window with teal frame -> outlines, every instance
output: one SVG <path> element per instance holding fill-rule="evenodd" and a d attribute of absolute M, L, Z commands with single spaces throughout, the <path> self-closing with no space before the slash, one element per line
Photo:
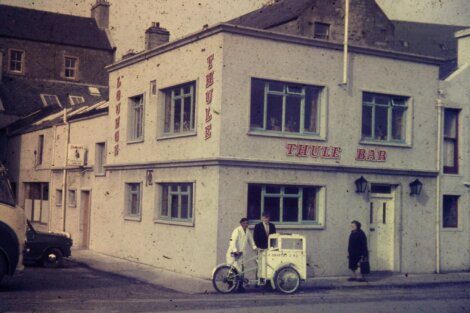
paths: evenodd
<path fill-rule="evenodd" d="M 248 192 L 247 215 L 249 220 L 253 222 L 259 221 L 263 212 L 269 212 L 272 222 L 280 224 L 319 224 L 319 192 L 322 187 L 310 186 L 269 185 L 253 184 L 248 184 Z"/>
<path fill-rule="evenodd" d="M 273 133 L 288 134 L 319 135 L 319 129 L 320 100 L 323 87 L 313 86 L 252 78 L 251 85 L 251 100 L 250 129 L 253 131 L 260 131 Z"/>
<path fill-rule="evenodd" d="M 191 183 L 163 183 L 159 184 L 161 188 L 161 202 L 159 218 L 163 220 L 186 222 L 191 222 L 193 217 L 192 196 L 192 192 L 193 188 Z"/>
<path fill-rule="evenodd" d="M 404 143 L 406 138 L 406 112 L 408 108 L 407 103 L 408 98 L 405 97 L 363 92 L 362 104 L 362 139 L 365 140 L 387 142 L 393 142 Z"/>

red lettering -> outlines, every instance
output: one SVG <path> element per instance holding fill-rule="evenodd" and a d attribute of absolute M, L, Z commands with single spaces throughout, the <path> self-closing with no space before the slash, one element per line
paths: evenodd
<path fill-rule="evenodd" d="M 116 157 L 119 153 L 119 146 L 117 143 L 114 147 L 114 154 Z"/>
<path fill-rule="evenodd" d="M 120 113 L 121 102 L 120 104 L 119 102 L 116 106 L 116 115 L 119 115 Z"/>
<path fill-rule="evenodd" d="M 333 147 L 332 157 L 331 155 L 331 157 L 335 159 L 339 159 L 340 158 L 340 154 L 342 150 L 340 147 Z"/>
<path fill-rule="evenodd" d="M 119 101 L 120 101 L 121 97 L 121 90 L 117 90 L 116 95 L 116 100 Z"/>
<path fill-rule="evenodd" d="M 205 122 L 207 123 L 211 121 L 212 119 L 212 114 L 210 112 L 210 107 L 209 107 L 205 109 L 205 114 L 206 112 L 205 118 Z"/>
<path fill-rule="evenodd" d="M 370 161 L 375 161 L 375 154 L 374 150 L 369 150 L 367 153 L 367 160 Z"/>
<path fill-rule="evenodd" d="M 121 79 L 120 75 L 117 79 L 117 88 L 120 88 L 121 84 Z"/>
<path fill-rule="evenodd" d="M 287 155 L 293 155 L 296 147 L 296 144 L 292 144 L 288 143 L 286 146 L 287 150 Z"/>
<path fill-rule="evenodd" d="M 322 158 L 330 158 L 329 153 L 330 148 L 328 147 L 322 147 Z"/>
<path fill-rule="evenodd" d="M 213 89 L 209 89 L 211 90 L 207 90 L 206 93 L 206 104 L 209 105 L 212 103 L 213 93 Z"/>
<path fill-rule="evenodd" d="M 211 136 L 212 125 L 210 124 L 208 125 L 206 125 L 205 128 L 205 140 L 207 140 L 212 137 Z"/>
<path fill-rule="evenodd" d="M 119 142 L 119 131 L 118 129 L 115 133 L 114 137 L 115 141 L 115 142 Z"/>
<path fill-rule="evenodd" d="M 382 161 L 382 162 L 386 161 L 387 157 L 387 154 L 385 150 L 379 150 L 378 153 L 378 161 Z"/>
<path fill-rule="evenodd" d="M 296 156 L 303 157 L 305 157 L 307 155 L 308 149 L 309 146 L 307 145 L 303 145 L 299 144 L 297 147 L 297 152 Z"/>
<path fill-rule="evenodd" d="M 310 154 L 312 158 L 318 158 L 320 154 L 320 150 L 321 146 L 319 146 L 313 145 L 312 147 L 311 145 L 311 150 Z"/>
<path fill-rule="evenodd" d="M 356 160 L 362 161 L 365 160 L 366 150 L 364 149 L 359 148 L 357 149 Z"/>
<path fill-rule="evenodd" d="M 118 129 L 120 125 L 120 117 L 118 116 L 115 120 L 115 129 Z"/>
<path fill-rule="evenodd" d="M 206 88 L 207 88 L 211 87 L 214 83 L 214 71 L 210 72 L 210 73 L 206 75 Z"/>
<path fill-rule="evenodd" d="M 207 59 L 208 66 L 208 70 L 211 70 L 213 67 L 214 54 L 210 55 Z"/>

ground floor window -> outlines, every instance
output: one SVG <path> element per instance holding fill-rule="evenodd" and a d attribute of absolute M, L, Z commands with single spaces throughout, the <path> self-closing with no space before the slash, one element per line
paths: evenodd
<path fill-rule="evenodd" d="M 30 221 L 47 224 L 48 223 L 49 205 L 49 184 L 41 182 L 36 182 L 32 183 L 25 183 L 25 197 L 24 206 L 27 219 L 32 220 Z"/>
<path fill-rule="evenodd" d="M 458 228 L 458 202 L 459 196 L 449 195 L 444 195 L 443 198 L 443 228 Z"/>
<path fill-rule="evenodd" d="M 159 218 L 165 220 L 188 222 L 192 222 L 193 210 L 192 201 L 193 197 L 192 193 L 193 187 L 191 183 L 161 183 L 159 186 L 161 190 L 161 202 L 159 206 Z"/>
<path fill-rule="evenodd" d="M 320 214 L 319 195 L 322 188 L 315 186 L 303 186 L 273 185 L 248 184 L 248 210 L 247 215 L 250 220 L 260 220 L 262 212 L 268 212 L 271 217 L 271 221 L 279 223 L 294 224 L 310 223 L 315 224 L 320 224 Z"/>
<path fill-rule="evenodd" d="M 126 183 L 125 186 L 126 201 L 125 216 L 128 218 L 141 218 L 141 183 Z"/>

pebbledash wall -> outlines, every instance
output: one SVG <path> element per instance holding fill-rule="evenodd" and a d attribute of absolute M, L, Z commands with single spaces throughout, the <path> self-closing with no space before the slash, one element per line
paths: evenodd
<path fill-rule="evenodd" d="M 240 218 L 247 215 L 248 184 L 267 184 L 313 186 L 319 187 L 317 222 L 294 225 L 278 224 L 279 231 L 305 234 L 308 241 L 309 274 L 323 276 L 347 273 L 347 242 L 350 220 L 355 219 L 363 222 L 366 233 L 370 238 L 370 202 L 378 195 L 369 192 L 356 194 L 354 181 L 363 175 L 370 184 L 389 185 L 394 218 L 389 270 L 405 272 L 433 272 L 436 268 L 436 236 L 437 118 L 438 60 L 378 50 L 351 47 L 348 86 L 340 85 L 342 74 L 342 54 L 341 45 L 223 24 L 125 59 L 110 66 L 110 110 L 107 140 L 109 154 L 106 167 L 106 177 L 93 188 L 93 206 L 90 248 L 105 253 L 200 277 L 209 277 L 214 266 L 224 260 L 230 234 Z M 251 78 L 257 78 L 310 85 L 321 86 L 320 130 L 317 136 L 274 135 L 270 133 L 250 131 Z M 362 92 L 381 93 L 407 97 L 406 140 L 401 144 L 361 142 Z M 164 137 L 163 132 L 164 89 L 194 81 L 196 86 L 195 131 L 178 137 Z M 193 187 L 193 220 L 173 222 L 160 218 L 162 183 L 190 183 Z M 143 139 L 129 141 L 129 98 L 143 94 Z M 140 183 L 141 214 L 129 218 L 126 213 L 126 183 Z M 328 147 L 323 157 L 313 158 L 303 154 L 304 145 Z M 420 196 L 410 196 L 409 183 L 417 178 L 424 184 Z"/>

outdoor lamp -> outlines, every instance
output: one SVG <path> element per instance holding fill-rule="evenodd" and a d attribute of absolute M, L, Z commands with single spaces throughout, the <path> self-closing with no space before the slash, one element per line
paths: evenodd
<path fill-rule="evenodd" d="M 422 187 L 423 185 L 421 181 L 417 179 L 414 180 L 414 181 L 409 184 L 410 188 L 410 194 L 411 196 L 415 195 L 419 195 L 421 193 Z"/>
<path fill-rule="evenodd" d="M 368 185 L 368 181 L 362 176 L 356 180 L 355 181 L 356 189 L 356 193 L 364 193 L 366 190 Z"/>

